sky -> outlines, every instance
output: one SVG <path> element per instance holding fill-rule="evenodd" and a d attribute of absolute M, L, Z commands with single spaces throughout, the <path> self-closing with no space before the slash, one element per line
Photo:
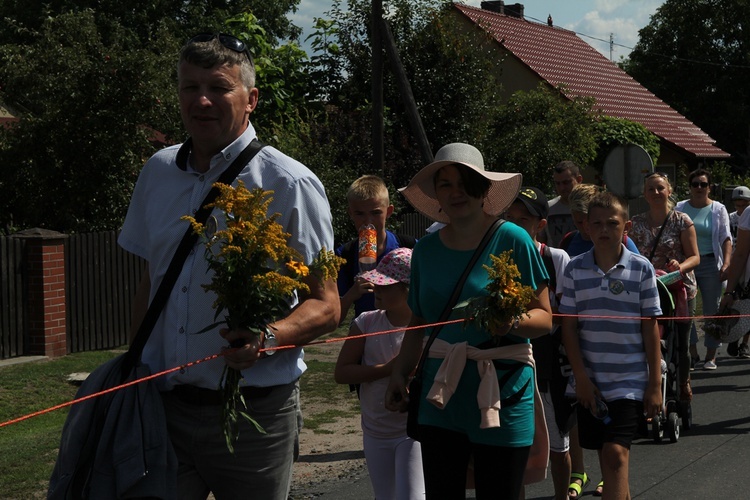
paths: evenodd
<path fill-rule="evenodd" d="M 612 57 L 614 61 L 627 56 L 638 40 L 638 31 L 649 23 L 650 17 L 665 0 L 506 0 L 506 4 L 520 3 L 524 5 L 524 15 L 528 20 L 546 23 L 548 15 L 552 16 L 554 25 L 574 31 L 585 41 L 608 58 L 610 57 L 610 33 L 614 42 Z M 325 18 L 326 11 L 330 10 L 332 4 L 331 0 L 301 0 L 297 13 L 289 15 L 293 22 L 304 30 L 301 41 L 305 47 L 304 39 L 310 33 L 314 17 Z M 464 0 L 466 4 L 479 7 L 482 0 Z"/>

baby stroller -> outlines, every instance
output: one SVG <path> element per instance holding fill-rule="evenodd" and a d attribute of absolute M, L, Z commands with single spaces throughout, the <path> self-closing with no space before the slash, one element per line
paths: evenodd
<path fill-rule="evenodd" d="M 663 316 L 659 321 L 659 326 L 661 341 L 662 365 L 662 390 L 663 404 L 662 411 L 651 420 L 651 437 L 659 444 L 667 435 L 672 443 L 678 442 L 681 429 L 689 430 L 692 424 L 692 411 L 690 402 L 679 401 L 679 390 L 681 382 L 679 378 L 679 358 L 677 346 L 678 338 L 675 318 L 676 306 L 676 301 L 668 286 L 679 280 L 679 272 L 660 275 L 657 279 L 657 284 Z"/>

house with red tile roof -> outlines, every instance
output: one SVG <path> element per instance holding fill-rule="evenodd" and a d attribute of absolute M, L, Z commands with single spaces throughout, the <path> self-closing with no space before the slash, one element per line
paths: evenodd
<path fill-rule="evenodd" d="M 522 4 L 505 5 L 502 1 L 482 2 L 482 9 L 454 2 L 452 12 L 466 30 L 484 30 L 503 55 L 500 80 L 507 95 L 519 90 L 529 91 L 536 88 L 541 80 L 555 88 L 564 84 L 573 96 L 588 96 L 596 99 L 596 107 L 609 116 L 623 118 L 639 123 L 660 138 L 661 150 L 657 165 L 678 165 L 684 163 L 691 168 L 708 160 L 727 159 L 730 155 L 715 145 L 715 141 L 693 123 L 660 99 L 571 31 L 552 25 L 551 18 L 546 25 L 524 19 Z"/>

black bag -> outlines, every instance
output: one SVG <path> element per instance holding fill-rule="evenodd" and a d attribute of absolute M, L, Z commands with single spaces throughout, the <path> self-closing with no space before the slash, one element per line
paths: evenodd
<path fill-rule="evenodd" d="M 423 383 L 422 376 L 423 368 L 431 346 L 442 328 L 442 324 L 438 324 L 432 331 L 424 347 L 414 375 L 409 384 L 409 400 L 407 406 L 407 436 L 417 441 L 421 440 L 418 418 Z M 441 314 L 438 323 L 442 323 L 448 319 L 461 293 L 465 281 L 495 232 L 505 221 L 501 219 L 497 219 L 486 232 L 482 240 L 474 252 L 467 266 L 455 286 L 453 292 Z"/>
<path fill-rule="evenodd" d="M 409 437 L 420 442 L 418 417 L 418 413 L 423 382 L 421 373 L 412 378 L 409 384 L 409 399 L 407 409 L 407 421 L 406 432 Z"/>

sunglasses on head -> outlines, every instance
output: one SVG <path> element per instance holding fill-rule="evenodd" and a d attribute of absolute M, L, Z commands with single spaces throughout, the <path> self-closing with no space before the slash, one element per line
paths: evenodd
<path fill-rule="evenodd" d="M 706 188 L 710 185 L 709 184 L 708 182 L 703 182 L 695 181 L 691 183 L 691 186 L 694 188 Z"/>
<path fill-rule="evenodd" d="M 234 36 L 222 33 L 210 33 L 206 32 L 204 33 L 200 33 L 192 37 L 188 42 L 189 44 L 194 43 L 202 43 L 209 42 L 217 38 L 222 45 L 222 46 L 235 52 L 244 53 L 252 63 L 252 58 L 249 52 L 247 45 L 242 41 Z"/>

